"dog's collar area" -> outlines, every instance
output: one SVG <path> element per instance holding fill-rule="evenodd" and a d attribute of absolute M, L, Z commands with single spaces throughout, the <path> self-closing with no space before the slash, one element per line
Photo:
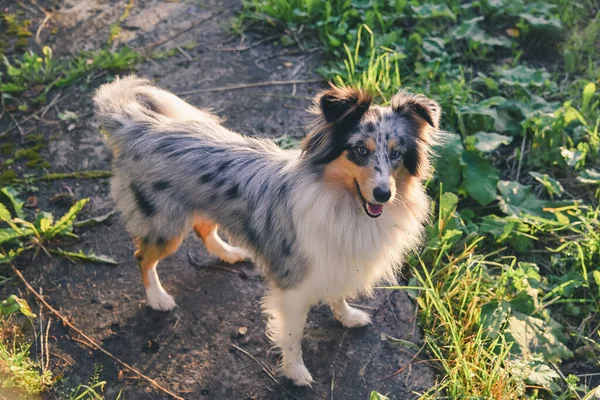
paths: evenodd
<path fill-rule="evenodd" d="M 362 194 L 358 181 L 355 178 L 355 185 L 360 199 L 361 199 L 364 211 L 368 216 L 372 218 L 376 218 L 380 216 L 383 211 L 383 204 L 376 204 L 368 202 Z"/>

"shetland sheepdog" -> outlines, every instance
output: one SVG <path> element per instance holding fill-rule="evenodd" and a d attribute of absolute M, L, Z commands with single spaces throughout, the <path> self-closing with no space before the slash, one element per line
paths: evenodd
<path fill-rule="evenodd" d="M 332 307 L 334 317 L 346 327 L 361 327 L 371 323 L 369 314 L 348 305 L 347 299 L 370 292 L 377 283 L 394 281 L 407 253 L 419 247 L 429 217 L 430 203 L 422 183 L 430 174 L 431 149 L 437 142 L 441 110 L 437 102 L 424 96 L 401 91 L 386 106 L 374 105 L 368 93 L 356 88 L 332 86 L 318 94 L 310 111 L 315 118 L 299 150 L 284 150 L 268 139 L 242 136 L 223 127 L 216 116 L 194 107 L 173 94 L 152 85 L 146 80 L 132 76 L 116 80 L 99 88 L 94 98 L 96 115 L 104 130 L 114 154 L 114 171 L 111 194 L 136 245 L 135 257 L 139 263 L 148 303 L 153 309 L 167 311 L 176 307 L 175 301 L 162 287 L 156 269 L 160 260 L 176 251 L 191 229 L 201 238 L 208 251 L 229 264 L 251 259 L 260 269 L 269 287 L 261 305 L 268 316 L 267 335 L 282 351 L 281 366 L 284 375 L 300 386 L 312 384 L 312 377 L 302 361 L 301 339 L 308 310 L 315 303 L 326 302 Z M 233 246 L 218 237 L 219 226 L 240 246 Z"/>

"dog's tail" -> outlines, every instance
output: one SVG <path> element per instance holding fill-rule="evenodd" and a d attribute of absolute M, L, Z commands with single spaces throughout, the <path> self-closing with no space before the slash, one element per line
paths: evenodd
<path fill-rule="evenodd" d="M 127 141 L 136 137 L 142 132 L 158 124 L 164 124 L 169 125 L 169 120 L 188 121 L 192 120 L 203 121 L 211 120 L 218 123 L 218 118 L 207 112 L 194 107 L 170 92 L 154 87 L 148 80 L 133 76 L 115 79 L 112 83 L 102 85 L 97 91 L 94 97 L 95 113 L 98 120 L 108 136 L 110 142 L 118 146 L 120 142 Z"/>

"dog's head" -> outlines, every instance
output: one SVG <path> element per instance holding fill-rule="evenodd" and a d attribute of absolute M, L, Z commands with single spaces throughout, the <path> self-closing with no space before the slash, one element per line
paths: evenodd
<path fill-rule="evenodd" d="M 440 120 L 441 111 L 437 102 L 421 95 L 415 95 L 402 91 L 393 97 L 388 106 L 371 105 L 371 96 L 359 89 L 333 87 L 316 96 L 313 111 L 317 116 L 314 127 L 304 141 L 302 151 L 304 159 L 315 166 L 323 167 L 325 181 L 343 186 L 355 196 L 368 216 L 375 218 L 382 214 L 384 205 L 393 201 L 396 197 L 397 182 L 408 177 L 424 180 L 430 175 L 430 162 L 431 148 L 434 143 Z"/>

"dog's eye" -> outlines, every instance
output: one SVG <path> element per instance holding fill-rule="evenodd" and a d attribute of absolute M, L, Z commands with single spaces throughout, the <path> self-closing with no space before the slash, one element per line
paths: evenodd
<path fill-rule="evenodd" d="M 359 146 L 355 148 L 355 150 L 359 155 L 364 156 L 368 154 L 368 150 L 364 147 L 363 146 Z"/>
<path fill-rule="evenodd" d="M 396 149 L 397 150 L 393 150 L 390 155 L 391 159 L 398 159 L 401 155 L 400 151 Z"/>

